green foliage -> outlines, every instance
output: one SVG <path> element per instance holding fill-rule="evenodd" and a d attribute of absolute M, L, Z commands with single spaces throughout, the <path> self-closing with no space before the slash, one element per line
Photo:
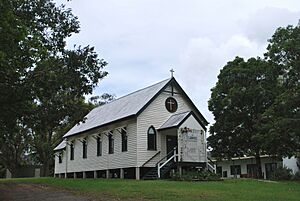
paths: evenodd
<path fill-rule="evenodd" d="M 269 144 L 265 144 L 269 154 L 276 154 L 279 156 L 291 156 L 299 153 L 300 147 L 300 110 L 299 106 L 300 100 L 300 27 L 287 26 L 286 28 L 278 28 L 275 33 L 269 41 L 268 50 L 266 54 L 266 60 L 279 70 L 279 75 L 278 77 L 279 83 L 278 87 L 279 93 L 273 104 L 264 115 L 264 120 L 262 125 L 265 127 L 265 141 Z"/>
<path fill-rule="evenodd" d="M 286 167 L 278 167 L 274 172 L 274 173 L 271 177 L 271 179 L 276 180 L 288 180 L 292 179 L 293 173 L 292 175 L 292 170 Z"/>
<path fill-rule="evenodd" d="M 24 125 L 20 122 L 18 122 L 17 125 L 14 125 L 5 132 L 5 128 L 1 128 L 4 130 L 1 133 L 0 138 L 0 142 L 1 146 L 0 151 L 0 160 L 3 166 L 9 169 L 13 177 L 16 173 L 16 169 L 25 163 L 27 162 L 23 160 L 23 158 L 24 154 L 29 151 L 30 146 L 29 145 L 32 141 L 32 136 L 30 132 L 30 129 Z"/>
<path fill-rule="evenodd" d="M 261 135 L 260 124 L 262 116 L 268 107 L 272 104 L 276 94 L 276 77 L 272 71 L 272 67 L 266 62 L 259 58 L 256 59 L 252 58 L 247 61 L 238 57 L 232 61 L 227 63 L 221 71 L 218 77 L 218 81 L 216 85 L 212 90 L 211 97 L 209 101 L 209 109 L 214 114 L 215 122 L 210 128 L 210 132 L 211 136 L 208 139 L 208 145 L 213 148 L 212 153 L 214 157 L 225 158 L 229 159 L 233 157 L 248 155 L 254 155 L 258 158 L 261 153 L 263 153 L 263 139 Z"/>
<path fill-rule="evenodd" d="M 230 158 L 236 156 L 251 155 L 255 155 L 259 165 L 259 154 L 267 154 L 279 157 L 290 156 L 299 153 L 300 147 L 300 107 L 299 109 L 300 98 L 300 27 L 287 26 L 286 28 L 278 28 L 270 40 L 264 59 L 255 59 L 251 58 L 247 61 L 238 57 L 232 61 L 228 62 L 220 72 L 216 86 L 212 89 L 212 93 L 209 102 L 209 109 L 214 115 L 216 122 L 211 126 L 210 131 L 211 135 L 208 139 L 208 145 L 213 148 L 212 154 L 216 157 L 223 158 Z"/>
<path fill-rule="evenodd" d="M 91 97 L 89 101 L 94 105 L 99 106 L 106 104 L 114 100 L 115 100 L 115 95 L 110 94 L 106 93 L 105 93 L 100 96 L 95 96 Z"/>
<path fill-rule="evenodd" d="M 220 180 L 220 178 L 218 174 L 212 173 L 208 171 L 189 171 L 185 172 L 181 175 L 177 172 L 173 175 L 170 177 L 174 180 L 179 181 L 216 181 Z"/>
<path fill-rule="evenodd" d="M 6 169 L 3 164 L 0 163 L 0 178 L 5 178 L 6 174 Z"/>
<path fill-rule="evenodd" d="M 24 25 L 24 21 L 16 17 L 22 15 L 21 11 L 16 8 L 20 8 L 23 1 L 12 1 L 4 0 L 0 2 L 0 72 L 0 109 L 1 113 L 0 118 L 0 159 L 5 167 L 9 168 L 12 173 L 15 173 L 15 168 L 21 164 L 21 154 L 25 152 L 30 138 L 24 131 L 26 128 L 23 121 L 24 114 L 28 114 L 30 106 L 32 100 L 31 95 L 30 88 L 26 79 L 24 79 L 27 73 L 28 66 L 32 66 L 31 64 L 32 58 L 29 52 L 28 44 L 31 43 L 26 36 L 27 29 Z"/>
<path fill-rule="evenodd" d="M 293 175 L 292 180 L 299 181 L 300 181 L 300 171 L 298 171 Z"/>
<path fill-rule="evenodd" d="M 5 0 L 0 2 L 0 47 L 0 108 L 1 112 L 0 119 L 0 153 L 5 153 L 9 150 L 12 154 L 6 155 L 2 154 L 6 165 L 11 171 L 21 163 L 19 159 L 30 143 L 29 151 L 33 152 L 38 162 L 44 165 L 43 173 L 48 174 L 48 169 L 52 162 L 53 147 L 64 131 L 79 122 L 94 105 L 84 102 L 84 95 L 91 94 L 94 88 L 107 74 L 103 69 L 107 64 L 103 59 L 99 59 L 93 47 L 88 46 L 84 47 L 78 46 L 70 50 L 66 48 L 66 38 L 79 31 L 79 20 L 72 14 L 71 9 L 67 9 L 63 6 L 56 6 L 52 0 Z M 25 128 L 29 132 L 22 134 Z"/>

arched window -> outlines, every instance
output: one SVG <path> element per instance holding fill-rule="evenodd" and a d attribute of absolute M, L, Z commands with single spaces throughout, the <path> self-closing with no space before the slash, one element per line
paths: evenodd
<path fill-rule="evenodd" d="M 70 145 L 70 160 L 74 160 L 74 145 L 72 142 Z"/>
<path fill-rule="evenodd" d="M 100 136 L 98 136 L 96 140 L 97 140 L 97 156 L 101 156 L 102 154 L 102 141 Z"/>
<path fill-rule="evenodd" d="M 83 150 L 82 149 L 83 153 L 83 158 L 87 158 L 87 143 L 85 138 L 82 142 L 82 146 Z"/>
<path fill-rule="evenodd" d="M 122 152 L 123 152 L 127 151 L 127 140 L 128 142 L 127 137 L 127 132 L 126 127 L 124 127 L 121 129 L 121 133 L 122 145 Z"/>
<path fill-rule="evenodd" d="M 156 150 L 156 131 L 154 127 L 152 126 L 150 127 L 149 128 L 147 133 L 148 139 L 148 150 Z"/>
<path fill-rule="evenodd" d="M 60 163 L 62 163 L 62 152 L 60 152 L 58 156 L 59 162 Z"/>
<path fill-rule="evenodd" d="M 114 144 L 113 131 L 110 131 L 108 137 L 109 148 L 108 152 L 109 154 L 113 154 L 114 152 Z"/>

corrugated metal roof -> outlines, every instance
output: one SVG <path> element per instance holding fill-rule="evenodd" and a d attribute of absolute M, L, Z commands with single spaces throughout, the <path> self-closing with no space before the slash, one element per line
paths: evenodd
<path fill-rule="evenodd" d="M 59 145 L 54 148 L 54 151 L 57 151 L 65 148 L 66 146 L 66 142 L 64 139 Z"/>
<path fill-rule="evenodd" d="M 159 130 L 161 129 L 165 129 L 173 127 L 177 127 L 190 113 L 190 111 L 186 111 L 188 112 L 185 112 L 177 114 L 172 115 L 159 129 Z"/>
<path fill-rule="evenodd" d="M 76 125 L 66 133 L 63 137 L 67 137 L 81 132 L 107 124 L 111 122 L 125 118 L 130 116 L 135 115 L 155 96 L 171 79 L 167 79 L 160 82 L 122 97 L 102 106 L 95 108 L 91 111 L 85 116 L 86 121 Z"/>

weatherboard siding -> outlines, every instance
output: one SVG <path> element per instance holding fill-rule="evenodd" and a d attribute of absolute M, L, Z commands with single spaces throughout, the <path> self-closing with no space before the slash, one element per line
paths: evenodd
<path fill-rule="evenodd" d="M 137 144 L 136 131 L 137 129 L 135 120 L 125 124 L 120 123 L 114 127 L 114 124 L 108 129 L 106 130 L 84 133 L 78 136 L 70 137 L 68 139 L 69 142 L 74 141 L 74 160 L 70 160 L 70 146 L 67 146 L 66 149 L 68 153 L 67 163 L 67 172 L 75 172 L 88 171 L 101 170 L 121 168 L 134 167 L 136 166 L 136 157 L 137 153 L 136 144 Z M 127 146 L 128 150 L 122 153 L 121 135 L 116 129 L 124 126 L 128 127 L 127 128 Z M 114 154 L 108 154 L 108 138 L 104 133 L 113 129 L 114 147 Z M 102 133 L 101 135 L 102 145 L 102 155 L 97 157 L 97 144 L 96 137 L 98 133 Z M 83 158 L 82 145 L 81 140 L 85 137 L 87 137 L 87 158 Z M 64 173 L 66 170 L 61 164 L 58 164 L 58 157 L 55 161 L 55 173 Z M 64 158 L 63 163 L 65 166 L 66 161 Z"/>
<path fill-rule="evenodd" d="M 161 158 L 165 156 L 165 147 L 161 147 L 166 145 L 165 136 L 161 135 L 157 131 L 157 150 L 147 150 L 147 134 L 148 128 L 152 125 L 157 129 L 161 127 L 168 118 L 174 114 L 189 111 L 193 110 L 192 109 L 191 105 L 184 99 L 182 95 L 178 94 L 174 94 L 173 96 L 176 100 L 178 104 L 178 108 L 176 112 L 172 113 L 168 112 L 165 106 L 165 100 L 172 95 L 169 93 L 163 92 L 158 95 L 155 99 L 137 118 L 137 166 L 141 166 L 149 159 L 153 156 L 159 151 L 164 151 L 164 153 L 160 152 L 159 157 L 156 157 L 148 163 L 143 166 L 148 167 L 153 167 L 159 160 Z M 166 90 L 171 91 L 169 86 Z M 177 92 L 176 88 L 173 92 Z"/>
<path fill-rule="evenodd" d="M 66 167 L 66 151 L 64 150 L 59 150 L 61 151 L 57 151 L 55 157 L 55 173 L 57 174 L 61 173 L 65 173 Z M 61 153 L 62 151 L 62 163 L 59 163 L 59 159 L 58 154 Z"/>
<path fill-rule="evenodd" d="M 173 129 L 161 132 L 157 132 L 157 150 L 147 150 L 147 134 L 148 128 L 152 125 L 157 129 L 161 127 L 172 115 L 188 111 L 191 111 L 195 109 L 189 101 L 181 94 L 177 94 L 178 90 L 174 87 L 174 97 L 177 101 L 178 105 L 178 110 L 174 113 L 169 113 L 165 107 L 165 100 L 172 95 L 166 92 L 165 91 L 171 91 L 171 87 L 167 87 L 162 93 L 161 91 L 150 104 L 136 117 L 127 118 L 108 125 L 72 136 L 67 137 L 68 142 L 74 141 L 74 160 L 70 160 L 70 146 L 67 145 L 62 164 L 58 164 L 58 158 L 55 159 L 55 173 L 74 172 L 90 171 L 122 168 L 135 167 L 153 167 L 160 159 L 166 155 L 166 134 L 176 135 L 176 129 Z M 128 151 L 122 153 L 121 146 L 121 134 L 115 129 L 127 126 L 128 144 Z M 113 130 L 114 144 L 114 154 L 108 154 L 108 137 L 104 133 Z M 100 133 L 102 133 L 102 154 L 101 156 L 97 156 L 97 142 L 95 138 Z M 82 144 L 81 140 L 86 137 L 87 139 L 87 158 L 83 158 L 82 148 Z M 147 161 L 155 155 L 157 156 L 152 159 L 153 160 Z M 135 104 L 133 101 L 127 104 Z M 156 155 L 160 150 L 160 154 Z"/>
<path fill-rule="evenodd" d="M 180 130 L 186 128 L 184 127 L 191 128 L 201 131 L 200 132 L 202 131 L 203 134 L 200 134 L 198 143 L 197 144 L 197 148 L 199 152 L 199 159 L 198 157 L 193 159 L 192 161 L 183 161 L 186 162 L 207 162 L 207 155 L 206 148 L 207 150 L 206 137 L 206 133 L 204 129 L 198 122 L 193 115 L 190 116 L 184 121 L 178 130 L 178 134 L 180 135 Z M 179 147 L 183 148 L 184 146 L 179 140 Z M 187 148 L 191 148 L 193 147 L 189 147 Z M 180 156 L 179 159 L 180 161 Z"/>

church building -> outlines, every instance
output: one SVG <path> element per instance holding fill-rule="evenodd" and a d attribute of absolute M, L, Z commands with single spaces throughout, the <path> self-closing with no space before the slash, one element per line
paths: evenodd
<path fill-rule="evenodd" d="M 197 168 L 207 169 L 212 168 L 207 161 L 206 126 L 209 124 L 173 76 L 170 78 L 124 96 L 104 105 L 95 108 L 87 114 L 83 122 L 76 125 L 64 135 L 61 143 L 54 149 L 55 153 L 55 177 L 64 178 L 124 178 L 147 179 L 165 178 L 169 175 L 171 171 L 182 171 L 186 169 Z"/>

